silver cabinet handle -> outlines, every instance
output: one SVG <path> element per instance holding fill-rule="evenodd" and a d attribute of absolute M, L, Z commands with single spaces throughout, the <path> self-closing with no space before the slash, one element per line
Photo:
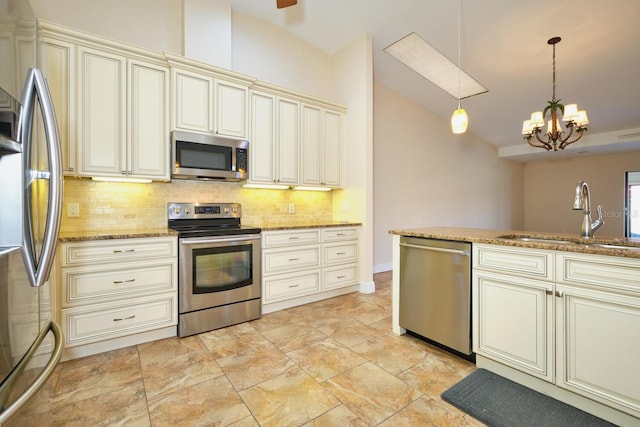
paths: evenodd
<path fill-rule="evenodd" d="M 469 252 L 467 251 L 451 249 L 435 247 L 431 246 L 426 246 L 416 245 L 404 243 L 400 243 L 400 246 L 403 247 L 411 248 L 430 251 L 449 253 L 461 255 L 465 256 L 469 256 Z"/>
<path fill-rule="evenodd" d="M 289 240 L 299 240 L 299 237 L 295 236 L 291 236 L 290 238 L 289 236 Z"/>
<path fill-rule="evenodd" d="M 135 315 L 131 315 L 131 316 L 124 318 L 114 318 L 113 321 L 116 322 L 126 320 L 134 319 L 136 317 Z"/>
<path fill-rule="evenodd" d="M 346 275 L 341 275 L 336 277 L 337 279 L 341 279 L 346 278 Z"/>
<path fill-rule="evenodd" d="M 547 290 L 549 289 L 545 290 L 545 294 L 548 295 L 553 295 L 553 291 L 551 290 Z"/>
<path fill-rule="evenodd" d="M 291 258 L 290 257 L 289 262 L 299 261 L 301 259 L 297 258 Z"/>
<path fill-rule="evenodd" d="M 564 297 L 564 292 L 562 291 L 556 291 L 555 294 L 555 296 L 560 298 Z"/>
<path fill-rule="evenodd" d="M 135 252 L 135 249 L 128 249 L 124 250 L 113 250 L 113 253 L 126 253 Z"/>
<path fill-rule="evenodd" d="M 293 285 L 289 285 L 289 288 L 295 288 L 300 286 L 300 284 L 297 284 Z"/>
<path fill-rule="evenodd" d="M 344 255 L 347 253 L 345 252 L 337 252 L 336 255 Z"/>
<path fill-rule="evenodd" d="M 137 280 L 134 278 L 126 280 L 115 280 L 114 279 L 113 284 L 119 284 L 135 282 Z"/>

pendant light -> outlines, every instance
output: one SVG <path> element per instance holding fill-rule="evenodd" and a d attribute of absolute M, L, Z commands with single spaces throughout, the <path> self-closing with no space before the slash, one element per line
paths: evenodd
<path fill-rule="evenodd" d="M 459 0 L 458 21 L 458 106 L 451 118 L 451 127 L 454 134 L 461 134 L 466 132 L 468 124 L 468 117 L 466 111 L 462 108 L 460 103 L 461 67 L 461 24 L 462 4 L 462 0 Z"/>

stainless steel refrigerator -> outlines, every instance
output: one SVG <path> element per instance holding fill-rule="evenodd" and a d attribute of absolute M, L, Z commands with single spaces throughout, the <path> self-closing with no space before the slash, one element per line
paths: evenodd
<path fill-rule="evenodd" d="M 37 68 L 36 55 L 37 50 L 36 21 L 26 0 L 0 0 L 0 123 L 0 425 L 13 424 L 24 425 L 19 416 L 27 416 L 30 425 L 39 424 L 38 417 L 48 418 L 46 404 L 51 404 L 49 399 L 36 396 L 54 370 L 62 354 L 63 339 L 62 334 L 51 313 L 51 294 L 48 281 L 56 250 L 61 214 L 63 180 L 60 141 L 52 102 L 45 79 Z"/>

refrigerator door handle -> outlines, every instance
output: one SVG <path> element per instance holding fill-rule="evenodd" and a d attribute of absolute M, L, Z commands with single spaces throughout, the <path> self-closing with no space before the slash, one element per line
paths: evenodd
<path fill-rule="evenodd" d="M 54 371 L 62 355 L 64 341 L 61 329 L 55 322 L 50 321 L 47 327 L 42 329 L 29 349 L 22 359 L 14 369 L 8 378 L 4 381 L 0 387 L 0 402 L 2 411 L 0 414 L 0 425 L 3 425 L 7 421 L 32 398 L 45 383 Z M 12 404 L 5 408 L 5 404 L 11 394 L 13 386 L 16 380 L 22 373 L 31 360 L 40 345 L 50 330 L 54 336 L 54 347 L 51 356 L 49 360 L 38 376 L 27 388 Z"/>
<path fill-rule="evenodd" d="M 24 207 L 23 236 L 23 256 L 32 287 L 40 287 L 46 282 L 53 264 L 61 220 L 63 179 L 60 138 L 52 100 L 46 82 L 40 70 L 32 68 L 28 71 L 22 98 L 23 112 L 20 116 L 18 128 L 23 142 L 23 161 L 25 171 L 29 170 L 31 158 L 31 133 L 36 102 L 38 98 L 43 118 L 47 147 L 47 153 L 50 171 L 49 179 L 48 208 L 45 231 L 43 238 L 42 250 L 39 262 L 36 252 L 36 247 L 31 220 L 31 203 L 28 191 L 29 186 L 25 185 L 23 203 Z"/>

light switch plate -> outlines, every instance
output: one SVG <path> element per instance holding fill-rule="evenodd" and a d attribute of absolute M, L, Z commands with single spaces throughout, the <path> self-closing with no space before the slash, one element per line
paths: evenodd
<path fill-rule="evenodd" d="M 78 217 L 80 216 L 79 203 L 68 203 L 67 206 L 67 217 Z"/>

